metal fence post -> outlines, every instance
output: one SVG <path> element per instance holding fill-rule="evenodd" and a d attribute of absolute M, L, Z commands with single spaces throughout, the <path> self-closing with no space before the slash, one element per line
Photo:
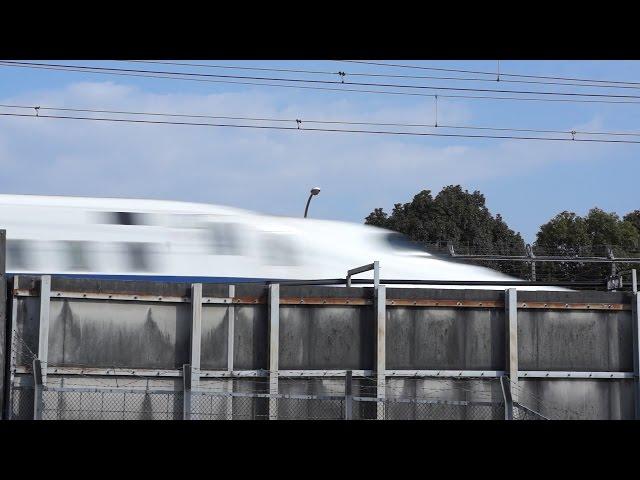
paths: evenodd
<path fill-rule="evenodd" d="M 43 375 L 41 361 L 37 358 L 33 360 L 33 369 L 32 369 L 34 385 L 34 399 L 33 420 L 42 420 L 43 400 Z"/>
<path fill-rule="evenodd" d="M 201 334 L 202 312 L 202 284 L 198 283 L 191 285 L 192 322 L 190 337 L 190 367 L 191 375 L 190 386 L 197 388 L 199 384 L 201 349 Z"/>
<path fill-rule="evenodd" d="M 374 280 L 374 288 L 377 289 L 380 285 L 380 268 L 379 261 L 375 261 L 373 262 Z"/>
<path fill-rule="evenodd" d="M 352 277 L 357 274 L 373 270 L 374 274 L 374 289 L 377 289 L 380 283 L 380 261 L 374 261 L 373 263 L 354 268 L 347 271 L 346 282 L 347 287 L 352 287 Z"/>
<path fill-rule="evenodd" d="M 376 328 L 376 371 L 377 409 L 377 413 L 376 418 L 380 420 L 385 419 L 385 405 L 384 401 L 386 397 L 386 287 L 380 284 L 375 290 Z"/>
<path fill-rule="evenodd" d="M 637 273 L 636 269 L 632 269 L 631 271 L 632 277 L 632 291 L 634 294 L 637 293 L 638 290 L 637 285 Z"/>
<path fill-rule="evenodd" d="M 513 420 L 513 400 L 511 390 L 511 385 L 509 379 L 506 375 L 502 375 L 504 376 L 500 377 L 501 385 L 504 401 L 505 406 L 504 413 L 505 413 L 504 418 L 506 420 Z"/>
<path fill-rule="evenodd" d="M 12 408 L 13 388 L 15 376 L 15 370 L 18 351 L 16 347 L 17 338 L 18 308 L 18 302 L 16 296 L 12 294 L 11 297 L 11 326 L 10 337 L 7 342 L 7 347 L 9 366 L 9 378 L 5 380 L 7 383 L 6 388 L 5 419 L 11 419 L 12 415 Z M 19 275 L 14 275 L 13 280 L 12 290 L 19 288 Z"/>
<path fill-rule="evenodd" d="M 640 420 L 640 296 L 637 292 L 633 294 L 632 301 L 632 326 L 634 375 L 634 401 L 635 419 Z"/>
<path fill-rule="evenodd" d="M 279 357 L 279 311 L 280 295 L 279 284 L 269 284 L 269 318 L 268 322 L 269 350 L 269 420 L 277 420 L 278 417 L 277 398 L 271 396 L 278 395 L 279 387 L 278 383 Z"/>
<path fill-rule="evenodd" d="M 607 247 L 607 256 L 612 260 L 616 259 L 615 258 L 614 253 L 612 247 L 608 246 Z M 612 261 L 610 273 L 611 277 L 613 277 L 616 275 L 617 271 L 616 263 Z"/>
<path fill-rule="evenodd" d="M 353 404 L 352 381 L 352 370 L 347 370 L 345 377 L 345 405 L 344 420 L 353 420 Z"/>
<path fill-rule="evenodd" d="M 40 302 L 39 331 L 38 358 L 42 363 L 42 381 L 45 386 L 46 384 L 47 377 L 48 357 L 49 322 L 51 284 L 51 275 L 41 275 Z"/>
<path fill-rule="evenodd" d="M 234 354 L 235 308 L 233 303 L 233 299 L 235 296 L 235 285 L 228 285 L 228 295 L 231 300 L 228 309 L 228 318 L 227 357 L 227 370 L 231 376 L 234 368 Z M 233 420 L 233 396 L 228 396 L 226 403 L 226 416 L 227 420 Z M 233 376 L 229 377 L 226 390 L 233 394 L 234 381 Z"/>
<path fill-rule="evenodd" d="M 536 280 L 536 264 L 534 260 L 535 256 L 533 252 L 532 248 L 530 244 L 526 244 L 526 252 L 528 257 L 532 259 L 530 263 L 531 271 L 531 281 L 535 282 Z"/>
<path fill-rule="evenodd" d="M 506 366 L 505 370 L 507 373 L 509 381 L 508 385 L 509 397 L 517 399 L 517 391 L 514 395 L 513 388 L 518 382 L 518 352 L 517 329 L 517 291 L 515 288 L 505 289 L 505 298 L 504 302 L 505 310 L 505 346 Z M 508 406 L 505 403 L 505 408 Z"/>
<path fill-rule="evenodd" d="M 183 420 L 190 420 L 192 411 L 192 390 L 194 386 L 197 388 L 199 384 L 201 349 L 201 334 L 202 312 L 202 284 L 196 283 L 191 285 L 191 299 L 192 319 L 190 333 L 190 348 L 189 353 L 190 363 L 183 366 Z"/>
<path fill-rule="evenodd" d="M 191 420 L 192 404 L 191 399 L 192 401 L 192 369 L 190 364 L 184 364 L 183 367 L 183 420 Z"/>

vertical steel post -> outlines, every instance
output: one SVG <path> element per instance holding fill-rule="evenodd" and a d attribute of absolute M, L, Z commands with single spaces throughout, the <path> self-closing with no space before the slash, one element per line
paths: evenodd
<path fill-rule="evenodd" d="M 6 230 L 0 228 L 0 272 L 3 276 L 6 272 Z"/>
<path fill-rule="evenodd" d="M 7 379 L 5 375 L 6 369 L 6 361 L 9 356 L 8 354 L 11 349 L 7 337 L 7 301 L 6 294 L 7 290 L 6 285 L 6 230 L 0 230 L 0 419 L 4 419 L 5 406 L 5 400 L 8 390 Z"/>
<path fill-rule="evenodd" d="M 43 379 L 42 364 L 40 360 L 36 358 L 32 362 L 33 367 L 32 369 L 34 385 L 34 399 L 33 420 L 42 420 L 43 402 Z"/>
<path fill-rule="evenodd" d="M 384 401 L 386 397 L 386 286 L 380 285 L 375 290 L 376 328 L 376 387 L 378 401 L 376 402 L 377 408 L 377 414 L 376 418 L 380 420 L 385 418 L 385 406 Z"/>
<path fill-rule="evenodd" d="M 47 376 L 48 358 L 49 321 L 51 285 L 51 275 L 41 275 L 40 302 L 39 333 L 38 358 L 42 363 L 42 379 L 43 385 L 46 385 Z"/>
<path fill-rule="evenodd" d="M 227 371 L 232 374 L 234 367 L 234 354 L 235 308 L 233 303 L 233 299 L 235 296 L 235 285 L 228 285 L 228 295 L 231 300 L 228 309 L 228 320 L 227 359 Z M 233 420 L 233 396 L 228 396 L 226 404 L 226 416 L 227 420 Z M 232 375 L 227 381 L 227 391 L 231 393 L 233 392 L 233 388 L 234 380 Z"/>
<path fill-rule="evenodd" d="M 528 257 L 532 259 L 530 263 L 531 271 L 531 281 L 535 282 L 536 280 L 536 264 L 534 260 L 533 262 L 533 258 L 535 258 L 532 248 L 530 244 L 526 244 L 526 252 Z"/>
<path fill-rule="evenodd" d="M 632 301 L 632 318 L 633 354 L 634 376 L 634 401 L 635 419 L 640 420 L 640 296 L 637 292 L 633 294 Z"/>
<path fill-rule="evenodd" d="M 632 269 L 631 273 L 632 275 L 632 291 L 634 294 L 637 293 L 638 290 L 637 285 L 637 273 L 636 269 Z"/>
<path fill-rule="evenodd" d="M 277 395 L 279 390 L 278 380 L 279 360 L 279 311 L 280 295 L 279 284 L 269 284 L 269 318 L 268 322 L 269 348 L 269 395 Z M 269 396 L 269 421 L 278 419 L 277 398 Z"/>
<path fill-rule="evenodd" d="M 456 256 L 454 246 L 452 242 L 447 242 L 447 246 L 449 255 L 452 257 Z"/>
<path fill-rule="evenodd" d="M 504 417 L 505 420 L 513 420 L 513 402 L 511 389 L 511 385 L 509 379 L 505 374 L 500 379 L 504 402 L 505 406 Z"/>
<path fill-rule="evenodd" d="M 531 281 L 535 282 L 537 280 L 536 271 L 536 263 L 532 261 L 531 264 Z"/>
<path fill-rule="evenodd" d="M 612 261 L 611 265 L 610 276 L 613 277 L 615 276 L 617 272 L 616 263 Z M 612 247 L 608 246 L 607 247 L 607 255 L 609 259 L 614 260 L 615 258 Z"/>
<path fill-rule="evenodd" d="M 190 355 L 191 387 L 198 389 L 200 374 L 201 365 L 200 361 L 201 355 L 201 334 L 202 312 L 202 284 L 198 283 L 191 285 L 192 321 L 190 339 Z"/>
<path fill-rule="evenodd" d="M 506 365 L 505 370 L 509 380 L 509 396 L 517 401 L 517 392 L 514 393 L 513 388 L 518 382 L 518 352 L 517 329 L 517 291 L 515 288 L 505 289 L 505 331 L 506 335 L 505 342 Z"/>
<path fill-rule="evenodd" d="M 235 319 L 235 307 L 233 303 L 233 299 L 235 296 L 235 285 L 228 285 L 228 295 L 231 300 L 228 309 L 228 319 L 227 358 L 227 371 L 232 372 L 234 368 L 234 341 Z"/>
<path fill-rule="evenodd" d="M 183 367 L 183 420 L 191 420 L 192 410 L 192 369 L 190 364 L 184 364 Z"/>
<path fill-rule="evenodd" d="M 13 388 L 15 376 L 15 371 L 17 356 L 17 350 L 16 346 L 17 338 L 17 322 L 18 302 L 16 296 L 11 295 L 11 327 L 10 338 L 8 342 L 9 364 L 9 378 L 7 382 L 5 413 L 5 419 L 11 419 L 12 412 L 11 410 L 12 406 Z M 19 275 L 14 275 L 13 280 L 13 289 L 19 289 Z"/>
<path fill-rule="evenodd" d="M 345 377 L 345 405 L 344 420 L 353 420 L 353 410 L 352 375 L 352 370 L 347 370 Z"/>
<path fill-rule="evenodd" d="M 380 270 L 379 261 L 374 261 L 373 265 L 374 265 L 374 287 L 376 290 L 379 286 L 380 284 Z"/>

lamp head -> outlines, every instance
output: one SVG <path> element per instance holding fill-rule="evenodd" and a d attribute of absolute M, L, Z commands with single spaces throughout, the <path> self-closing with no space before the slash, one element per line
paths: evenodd
<path fill-rule="evenodd" d="M 311 189 L 310 193 L 313 195 L 318 195 L 320 193 L 321 189 L 319 187 L 315 187 Z"/>

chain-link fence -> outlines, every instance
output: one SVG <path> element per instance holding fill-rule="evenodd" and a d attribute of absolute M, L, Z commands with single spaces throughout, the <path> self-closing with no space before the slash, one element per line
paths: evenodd
<path fill-rule="evenodd" d="M 45 387 L 37 390 L 32 387 L 21 386 L 13 388 L 10 409 L 10 419 L 77 420 L 177 420 L 181 419 L 202 420 L 341 420 L 345 419 L 364 420 L 384 419 L 389 420 L 501 420 L 505 418 L 505 403 L 496 401 L 458 401 L 423 398 L 388 398 L 336 395 L 290 395 L 253 392 L 203 391 L 150 390 L 114 388 Z M 513 409 L 513 420 L 538 420 L 547 418 L 525 406 L 515 403 Z M 36 396 L 41 394 L 41 402 L 36 402 Z"/>
<path fill-rule="evenodd" d="M 115 389 L 104 390 L 96 389 L 46 388 L 42 393 L 42 419 L 47 420 L 162 420 L 182 419 L 183 414 L 183 391 L 153 391 L 125 390 L 119 391 Z"/>
<path fill-rule="evenodd" d="M 9 419 L 18 420 L 28 420 L 34 418 L 34 391 L 33 387 L 20 387 L 14 386 L 12 389 L 10 399 L 8 413 Z"/>
<path fill-rule="evenodd" d="M 514 403 L 513 414 L 513 420 L 548 420 L 550 419 L 535 411 L 518 403 Z"/>
<path fill-rule="evenodd" d="M 449 401 L 410 399 L 395 399 L 384 402 L 385 415 L 385 419 L 394 420 L 495 420 L 505 419 L 504 403 L 495 402 Z"/>

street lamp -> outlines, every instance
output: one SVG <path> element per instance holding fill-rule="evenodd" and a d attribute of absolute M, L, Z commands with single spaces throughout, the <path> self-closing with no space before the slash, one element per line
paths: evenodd
<path fill-rule="evenodd" d="M 319 187 L 315 187 L 311 189 L 310 194 L 307 201 L 304 214 L 304 218 L 307 218 L 308 209 L 311 201 L 312 197 L 318 195 L 321 191 Z"/>

